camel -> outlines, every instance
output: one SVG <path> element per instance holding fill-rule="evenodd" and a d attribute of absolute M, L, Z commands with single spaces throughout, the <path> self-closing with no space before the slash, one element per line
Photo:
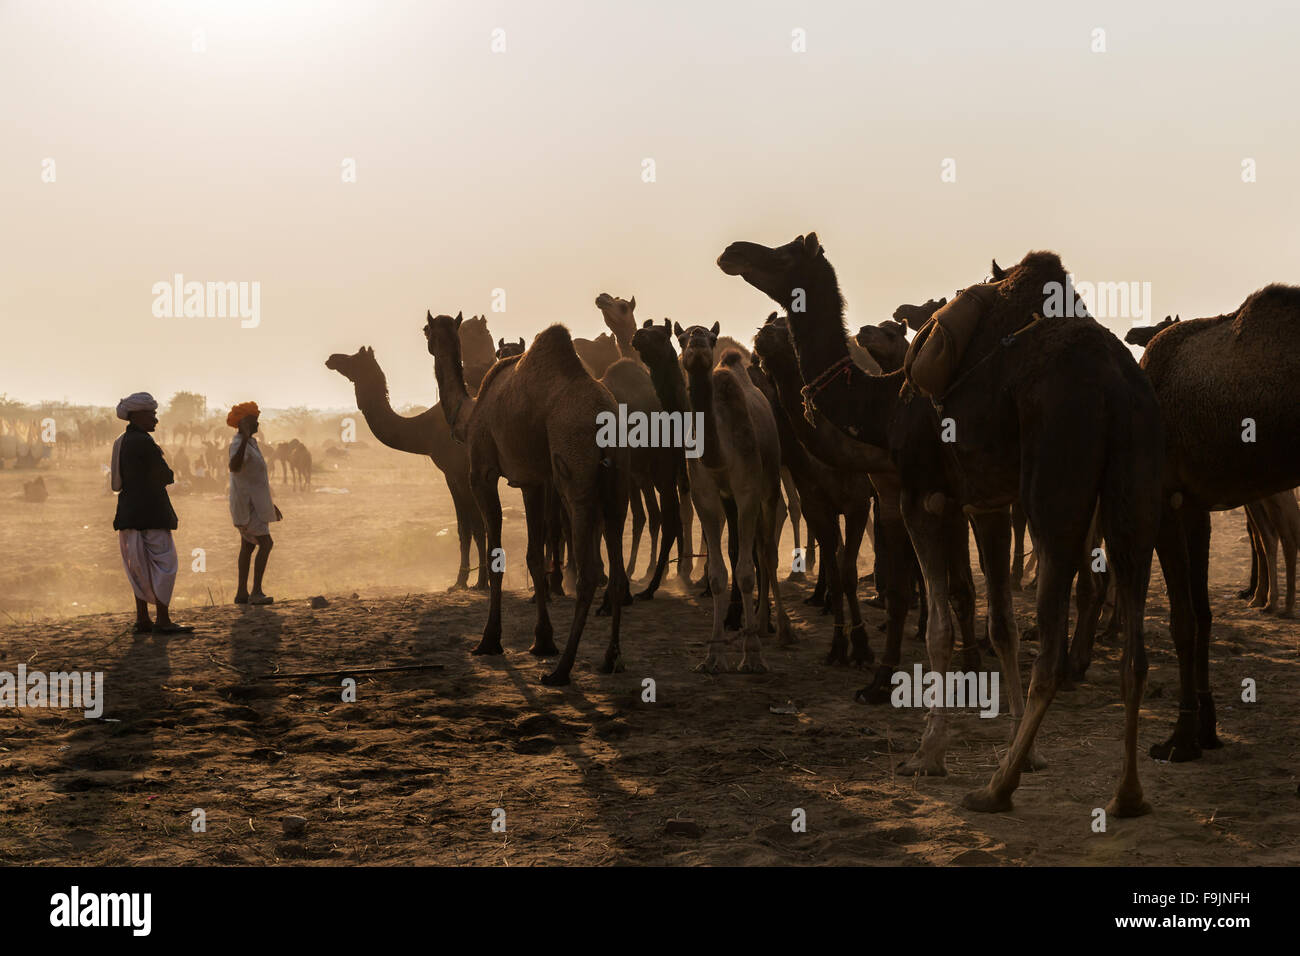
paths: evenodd
<path fill-rule="evenodd" d="M 1139 346 L 1145 348 L 1156 335 L 1171 325 L 1180 322 L 1180 315 L 1168 316 L 1158 324 L 1151 326 L 1140 326 L 1131 328 L 1123 338 L 1126 343 Z"/>
<path fill-rule="evenodd" d="M 931 299 L 921 305 L 903 304 L 897 307 L 891 318 L 904 325 L 918 332 L 929 320 L 938 309 L 946 305 L 949 300 L 945 297 L 937 300 Z"/>
<path fill-rule="evenodd" d="M 1252 549 L 1252 569 L 1258 580 L 1249 606 L 1260 608 L 1264 614 L 1279 613 L 1279 617 L 1294 618 L 1295 580 L 1297 549 L 1300 544 L 1300 509 L 1293 491 L 1287 490 L 1246 505 Z M 1281 542 L 1286 568 L 1287 591 L 1284 608 L 1281 612 L 1277 611 L 1278 589 L 1277 545 Z"/>
<path fill-rule="evenodd" d="M 1209 674 L 1209 647 L 1213 617 L 1208 597 L 1209 513 L 1241 506 L 1300 485 L 1300 407 L 1291 396 L 1294 383 L 1300 380 L 1300 288 L 1275 284 L 1251 294 L 1234 312 L 1171 324 L 1150 341 L 1141 361 L 1158 399 L 1168 435 L 1157 550 L 1169 594 L 1172 632 L 1179 659 L 1180 688 L 1179 715 L 1171 738 L 1151 748 L 1152 757 L 1180 762 L 1199 758 L 1203 750 L 1221 747 Z"/>
<path fill-rule="evenodd" d="M 637 330 L 634 312 L 636 305 L 635 295 L 629 301 L 603 292 L 596 297 L 595 304 L 602 314 L 605 324 L 613 336 L 622 357 L 640 362 L 639 354 L 632 344 L 632 340 Z"/>
<path fill-rule="evenodd" d="M 547 528 L 547 488 L 552 487 L 569 520 L 573 553 L 577 568 L 577 596 L 567 644 L 554 670 L 542 678 L 543 685 L 567 685 L 597 583 L 597 547 L 602 530 L 609 559 L 609 592 L 611 635 L 601 670 L 610 674 L 622 668 L 619 634 L 627 580 L 622 558 L 622 538 L 627 508 L 630 462 L 627 448 L 602 448 L 596 443 L 599 415 L 618 413 L 612 394 L 585 371 L 566 327 L 556 324 L 540 332 L 524 355 L 498 361 L 485 376 L 477 396 L 471 399 L 465 384 L 458 331 L 463 318 L 428 314 L 424 329 L 428 350 L 433 357 L 443 413 L 454 437 L 468 447 L 470 483 L 486 523 L 490 565 L 491 604 L 482 637 L 472 654 L 501 654 L 501 603 L 504 553 L 501 549 L 502 514 L 497 485 L 501 477 L 522 490 L 527 524 L 527 562 L 536 594 L 537 621 L 530 653 L 543 658 L 557 653 L 546 601 L 548 586 L 543 553 Z"/>
<path fill-rule="evenodd" d="M 741 673 L 766 672 L 761 653 L 761 633 L 769 629 L 768 592 L 776 605 L 778 638 L 784 645 L 794 641 L 776 577 L 778 536 L 785 506 L 780 493 L 780 446 L 775 420 L 767 401 L 745 372 L 741 353 L 731 349 L 714 364 L 719 328 L 718 322 L 710 328 L 673 326 L 680 346 L 691 411 L 703 414 L 702 456 L 688 459 L 692 499 L 703 529 L 708 552 L 707 567 L 714 608 L 712 631 L 706 657 L 695 669 L 712 674 L 726 669 L 723 630 L 729 582 L 722 552 L 721 531 L 726 515 L 725 498 L 734 503 L 737 551 L 732 570 L 740 593 L 743 615 Z M 760 620 L 751 594 L 757 582 Z"/>
<path fill-rule="evenodd" d="M 786 320 L 773 312 L 753 340 L 760 365 L 773 384 L 773 409 L 780 429 L 789 431 L 789 443 L 794 444 L 787 456 L 804 505 L 810 531 L 820 539 L 823 549 L 823 572 L 836 623 L 830 648 L 825 663 L 868 665 L 874 660 L 863 624 L 857 593 L 857 560 L 875 490 L 867 471 L 840 467 L 837 454 L 822 450 L 840 436 L 824 418 L 816 426 L 806 420 L 802 407 L 802 383 Z M 885 562 L 877 561 L 877 586 L 883 592 L 890 590 Z M 896 615 L 906 616 L 906 598 L 891 607 Z M 845 626 L 842 602 L 848 603 L 850 626 Z M 844 536 L 840 538 L 839 516 L 844 516 Z M 821 450 L 830 460 L 817 456 Z"/>
<path fill-rule="evenodd" d="M 467 589 L 470 569 L 469 558 L 471 543 L 477 548 L 478 574 L 474 590 L 487 590 L 487 562 L 484 524 L 469 483 L 469 456 L 464 446 L 453 439 L 440 403 L 419 415 L 408 417 L 400 415 L 391 407 L 385 376 L 371 348 L 363 346 L 353 355 L 335 353 L 326 360 L 326 367 L 338 372 L 354 384 L 357 406 L 371 431 L 381 443 L 396 450 L 429 457 L 444 476 L 455 510 L 460 550 L 460 561 L 456 579 L 450 590 Z"/>
<path fill-rule="evenodd" d="M 497 359 L 508 358 L 514 356 L 523 354 L 526 349 L 526 344 L 524 339 L 521 335 L 517 343 L 507 343 L 504 338 L 500 339 L 495 355 Z"/>
<path fill-rule="evenodd" d="M 594 339 L 573 338 L 573 346 L 585 369 L 592 378 L 598 380 L 612 364 L 623 357 L 616 339 L 608 333 L 602 333 Z"/>
<path fill-rule="evenodd" d="M 312 457 L 310 452 L 302 442 L 295 438 L 281 444 L 276 450 L 277 456 L 283 466 L 287 466 L 288 471 L 292 474 L 293 487 L 295 491 L 308 489 L 311 483 L 312 465 Z"/>
<path fill-rule="evenodd" d="M 942 389 L 924 400 L 913 367 L 877 378 L 855 370 L 844 343 L 843 302 L 834 272 L 815 233 L 776 248 L 743 241 L 727 246 L 717 264 L 789 308 L 790 326 L 805 383 L 804 402 L 856 439 L 878 448 L 888 447 L 899 470 L 903 514 L 924 573 L 929 603 L 928 649 L 931 671 L 948 674 L 953 632 L 947 592 L 957 564 L 967 563 L 964 512 L 972 518 L 989 592 L 992 636 L 1007 684 L 1014 726 L 1012 744 L 989 784 L 964 798 L 966 808 L 989 812 L 1008 810 L 1023 769 L 1034 766 L 1033 740 L 1056 689 L 1058 662 L 1066 634 L 1070 588 L 1098 500 L 1126 638 L 1121 681 L 1126 714 L 1124 768 L 1108 813 L 1123 817 L 1149 812 L 1137 772 L 1137 720 L 1147 669 L 1141 626 L 1157 524 L 1163 433 L 1156 397 L 1128 350 L 1089 316 L 1040 319 L 1046 283 L 1068 287 L 1065 270 L 1055 253 L 1033 252 L 1000 278 L 966 289 L 944 308 L 970 324 L 965 350 L 952 357 Z M 1018 499 L 1024 508 L 1039 550 L 1038 623 L 1043 652 L 1034 664 L 1027 701 L 1022 698 L 1009 582 L 1010 504 Z M 920 749 L 904 770 L 943 774 L 947 732 L 946 707 L 931 708 Z M 945 316 L 940 311 L 921 334 L 928 337 Z"/>
<path fill-rule="evenodd" d="M 461 324 L 460 338 L 465 379 L 471 394 L 475 393 L 488 369 L 493 365 L 497 358 L 497 350 L 487 325 L 486 316 L 472 316 Z"/>

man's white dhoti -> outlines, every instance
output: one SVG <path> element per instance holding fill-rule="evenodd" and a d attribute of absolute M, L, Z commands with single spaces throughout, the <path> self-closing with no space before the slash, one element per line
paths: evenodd
<path fill-rule="evenodd" d="M 170 604 L 178 568 L 178 558 L 171 531 L 164 529 L 138 530 L 119 530 L 119 543 L 124 566 L 136 597 L 150 604 Z"/>

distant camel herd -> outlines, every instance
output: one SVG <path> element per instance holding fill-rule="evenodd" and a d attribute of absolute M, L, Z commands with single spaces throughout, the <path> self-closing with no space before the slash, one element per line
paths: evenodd
<path fill-rule="evenodd" d="M 714 619 L 701 671 L 728 669 L 726 628 L 741 630 L 739 671 L 763 671 L 762 640 L 794 641 L 776 578 L 780 529 L 788 513 L 799 547 L 801 518 L 807 526 L 805 567 L 819 567 L 814 599 L 834 617 L 827 664 L 874 664 L 858 601 L 857 555 L 869 527 L 874 538 L 875 584 L 887 616 L 883 655 L 860 699 L 886 704 L 901 657 L 905 619 L 917 596 L 930 671 L 978 670 L 983 636 L 999 657 L 1012 721 L 1009 750 L 989 783 L 965 797 L 967 808 L 1008 810 L 1022 772 L 1045 766 L 1033 744 L 1054 692 L 1084 678 L 1098 626 L 1121 634 L 1125 759 L 1109 813 L 1132 817 L 1149 811 L 1138 776 L 1138 718 L 1147 672 L 1143 620 L 1153 554 L 1160 557 L 1180 675 L 1179 716 L 1170 738 L 1149 748 L 1155 758 L 1183 762 L 1220 745 L 1209 675 L 1210 609 L 1208 586 L 1210 512 L 1246 506 L 1254 560 L 1247 598 L 1270 613 L 1279 607 L 1277 547 L 1280 542 L 1288 570 L 1284 616 L 1293 614 L 1295 555 L 1300 538 L 1300 409 L 1291 393 L 1300 377 L 1300 288 L 1273 284 L 1252 294 L 1232 313 L 1130 331 L 1129 341 L 1146 347 L 1140 362 L 1077 301 L 1066 316 L 1044 315 L 1048 285 L 1068 289 L 1067 271 L 1055 253 L 1038 251 L 947 298 L 899 307 L 892 319 L 848 335 L 837 276 L 815 233 L 777 247 L 734 242 L 716 260 L 723 273 L 741 278 L 778 305 L 753 336 L 754 354 L 711 327 L 635 321 L 635 301 L 602 294 L 595 301 L 610 332 L 588 341 L 555 324 L 525 343 L 494 342 L 485 318 L 427 314 L 423 331 L 439 388 L 439 404 L 415 417 L 396 414 L 372 348 L 330 356 L 326 364 L 354 383 L 357 405 L 378 440 L 393 448 L 430 457 L 445 476 L 456 512 L 461 552 L 455 588 L 468 587 L 471 544 L 477 549 L 477 587 L 492 593 L 478 654 L 501 654 L 501 478 L 522 491 L 537 619 L 532 654 L 556 655 L 547 600 L 562 589 L 565 560 L 576 573 L 576 610 L 560 661 L 543 683 L 566 684 L 600 579 L 612 630 L 601 671 L 621 670 L 620 624 L 646 523 L 650 556 L 640 600 L 652 599 L 676 548 L 678 577 L 690 584 L 693 516 L 700 518 Z M 596 440 L 598 418 L 623 406 L 630 412 L 702 414 L 702 455 L 689 458 L 681 447 L 606 447 Z M 1027 691 L 1022 686 L 1011 596 L 1024 574 L 1026 528 L 1032 541 L 1040 648 Z M 919 748 L 901 767 L 909 773 L 944 775 L 950 707 L 931 707 Z M 986 586 L 987 634 L 977 636 L 969 541 L 973 530 Z M 631 560 L 624 564 L 621 539 L 630 504 L 633 518 Z M 1073 638 L 1068 633 L 1071 589 L 1079 607 Z M 1106 626 L 1098 622 L 1106 602 L 1114 607 Z"/>

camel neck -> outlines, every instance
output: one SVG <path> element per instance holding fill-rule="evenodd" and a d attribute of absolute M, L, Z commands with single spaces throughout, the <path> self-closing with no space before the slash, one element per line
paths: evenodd
<path fill-rule="evenodd" d="M 450 358 L 435 355 L 435 375 L 443 412 L 454 434 L 466 403 L 472 401 L 465 383 L 462 363 L 458 354 Z"/>
<path fill-rule="evenodd" d="M 670 363 L 658 363 L 649 369 L 652 382 L 658 397 L 665 411 L 674 412 L 684 412 L 690 410 L 681 366 L 675 360 Z"/>
<path fill-rule="evenodd" d="M 697 367 L 686 374 L 689 385 L 689 404 L 694 412 L 703 414 L 703 450 L 701 461 L 707 467 L 717 467 L 721 462 L 718 425 L 713 404 L 712 373 L 710 369 Z"/>
<path fill-rule="evenodd" d="M 392 408 L 384 375 L 381 371 L 376 379 L 357 382 L 354 387 L 358 408 L 376 439 L 386 446 L 402 451 L 418 454 L 431 454 L 430 435 L 418 417 L 409 418 L 399 414 Z"/>

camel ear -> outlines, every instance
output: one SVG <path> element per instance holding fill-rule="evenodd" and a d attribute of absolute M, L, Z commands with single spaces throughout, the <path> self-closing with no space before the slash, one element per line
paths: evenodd
<path fill-rule="evenodd" d="M 455 319 L 455 325 L 458 330 L 462 324 L 463 318 L 463 313 L 459 311 Z"/>
<path fill-rule="evenodd" d="M 505 345 L 504 338 L 499 338 L 498 348 L 504 348 Z"/>
<path fill-rule="evenodd" d="M 636 299 L 634 295 L 629 302 L 629 308 L 634 310 L 636 306 Z"/>
<path fill-rule="evenodd" d="M 778 312 L 774 311 L 766 318 L 765 325 L 773 323 L 778 317 Z"/>
<path fill-rule="evenodd" d="M 1179 322 L 1180 320 L 1180 314 L 1176 314 L 1174 320 L 1174 322 Z"/>
<path fill-rule="evenodd" d="M 642 328 L 647 329 L 652 328 L 654 324 L 653 320 L 647 319 L 643 321 Z"/>
<path fill-rule="evenodd" d="M 681 338 L 685 331 L 680 327 L 680 325 L 674 322 L 672 327 L 674 335 Z M 667 323 L 668 319 L 665 319 L 665 323 Z"/>
<path fill-rule="evenodd" d="M 427 310 L 426 309 L 427 315 L 427 320 L 431 322 L 432 322 L 433 318 L 431 311 Z"/>
<path fill-rule="evenodd" d="M 803 239 L 804 249 L 809 257 L 815 257 L 823 251 L 815 232 L 811 232 Z"/>
<path fill-rule="evenodd" d="M 664 328 L 671 332 L 673 323 L 672 324 L 666 316 L 664 319 Z"/>
<path fill-rule="evenodd" d="M 526 349 L 526 344 L 524 338 L 520 335 L 518 342 L 519 346 Z"/>
<path fill-rule="evenodd" d="M 712 337 L 715 342 L 720 332 L 720 322 L 715 322 L 711 328 L 710 331 Z"/>
<path fill-rule="evenodd" d="M 948 300 L 946 296 L 940 299 L 938 303 L 938 307 L 942 307 L 947 304 Z"/>
<path fill-rule="evenodd" d="M 992 276 L 995 281 L 1003 279 L 1006 275 L 1006 271 L 999 266 L 994 258 L 991 263 L 992 267 Z"/>

